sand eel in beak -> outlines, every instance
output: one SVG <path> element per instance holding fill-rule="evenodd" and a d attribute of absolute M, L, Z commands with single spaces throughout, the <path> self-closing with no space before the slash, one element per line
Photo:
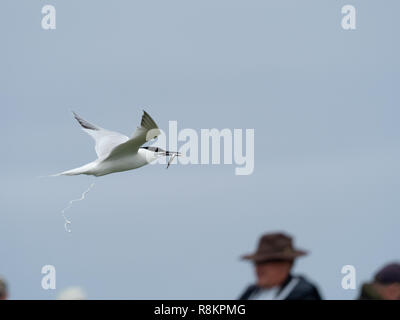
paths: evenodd
<path fill-rule="evenodd" d="M 170 157 L 170 160 L 168 162 L 166 169 L 168 169 L 175 157 L 181 156 L 181 153 L 173 151 L 166 151 L 158 147 L 141 147 L 141 149 L 146 149 L 150 151 L 154 152 L 156 157 L 161 156 L 165 156 Z"/>

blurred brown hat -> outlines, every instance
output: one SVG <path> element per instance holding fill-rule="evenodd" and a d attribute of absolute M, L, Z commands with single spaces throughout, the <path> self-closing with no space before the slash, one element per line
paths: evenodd
<path fill-rule="evenodd" d="M 256 263 L 272 261 L 277 260 L 293 260 L 298 257 L 303 256 L 307 254 L 307 252 L 302 250 L 296 249 L 293 247 L 292 238 L 289 236 L 282 233 L 271 233 L 263 235 L 260 239 L 257 250 L 255 253 L 242 256 L 242 259 L 250 260 Z"/>

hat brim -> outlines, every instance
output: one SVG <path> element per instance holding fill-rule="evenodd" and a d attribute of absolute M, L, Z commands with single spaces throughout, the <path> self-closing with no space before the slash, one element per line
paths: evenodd
<path fill-rule="evenodd" d="M 301 250 L 292 250 L 294 251 L 279 253 L 269 254 L 257 253 L 245 255 L 240 258 L 243 260 L 249 260 L 255 262 L 264 262 L 280 260 L 289 261 L 293 260 L 299 257 L 304 256 L 308 254 L 308 252 Z"/>

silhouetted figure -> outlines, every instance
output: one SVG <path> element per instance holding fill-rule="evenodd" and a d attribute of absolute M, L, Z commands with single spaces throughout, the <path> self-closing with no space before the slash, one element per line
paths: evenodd
<path fill-rule="evenodd" d="M 374 279 L 371 283 L 365 283 L 362 287 L 359 299 L 362 300 L 400 300 L 400 263 L 393 263 L 387 265 L 377 272 Z"/>
<path fill-rule="evenodd" d="M 8 294 L 7 285 L 4 279 L 0 278 L 0 300 L 6 300 L 8 298 Z"/>
<path fill-rule="evenodd" d="M 307 254 L 305 251 L 294 249 L 292 243 L 292 238 L 282 233 L 267 234 L 261 237 L 257 250 L 254 254 L 246 255 L 241 258 L 254 262 L 257 279 L 257 283 L 249 286 L 240 297 L 241 300 L 321 300 L 321 297 L 316 287 L 303 277 L 291 274 L 292 267 L 296 258 Z"/>

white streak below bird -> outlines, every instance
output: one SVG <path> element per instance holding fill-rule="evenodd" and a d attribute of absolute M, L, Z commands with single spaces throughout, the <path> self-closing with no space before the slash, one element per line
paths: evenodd
<path fill-rule="evenodd" d="M 162 156 L 171 156 L 167 169 L 175 156 L 180 156 L 180 153 L 176 152 L 166 151 L 157 147 L 140 147 L 148 141 L 156 138 L 161 132 L 155 122 L 147 112 L 143 111 L 140 127 L 136 129 L 131 138 L 119 133 L 107 130 L 92 124 L 83 119 L 73 112 L 74 117 L 79 123 L 84 131 L 88 133 L 95 141 L 95 148 L 98 158 L 94 161 L 80 167 L 62 172 L 53 176 L 58 176 L 63 175 L 70 176 L 83 174 L 88 175 L 101 176 L 117 172 L 127 171 L 141 167 L 150 163 Z"/>

